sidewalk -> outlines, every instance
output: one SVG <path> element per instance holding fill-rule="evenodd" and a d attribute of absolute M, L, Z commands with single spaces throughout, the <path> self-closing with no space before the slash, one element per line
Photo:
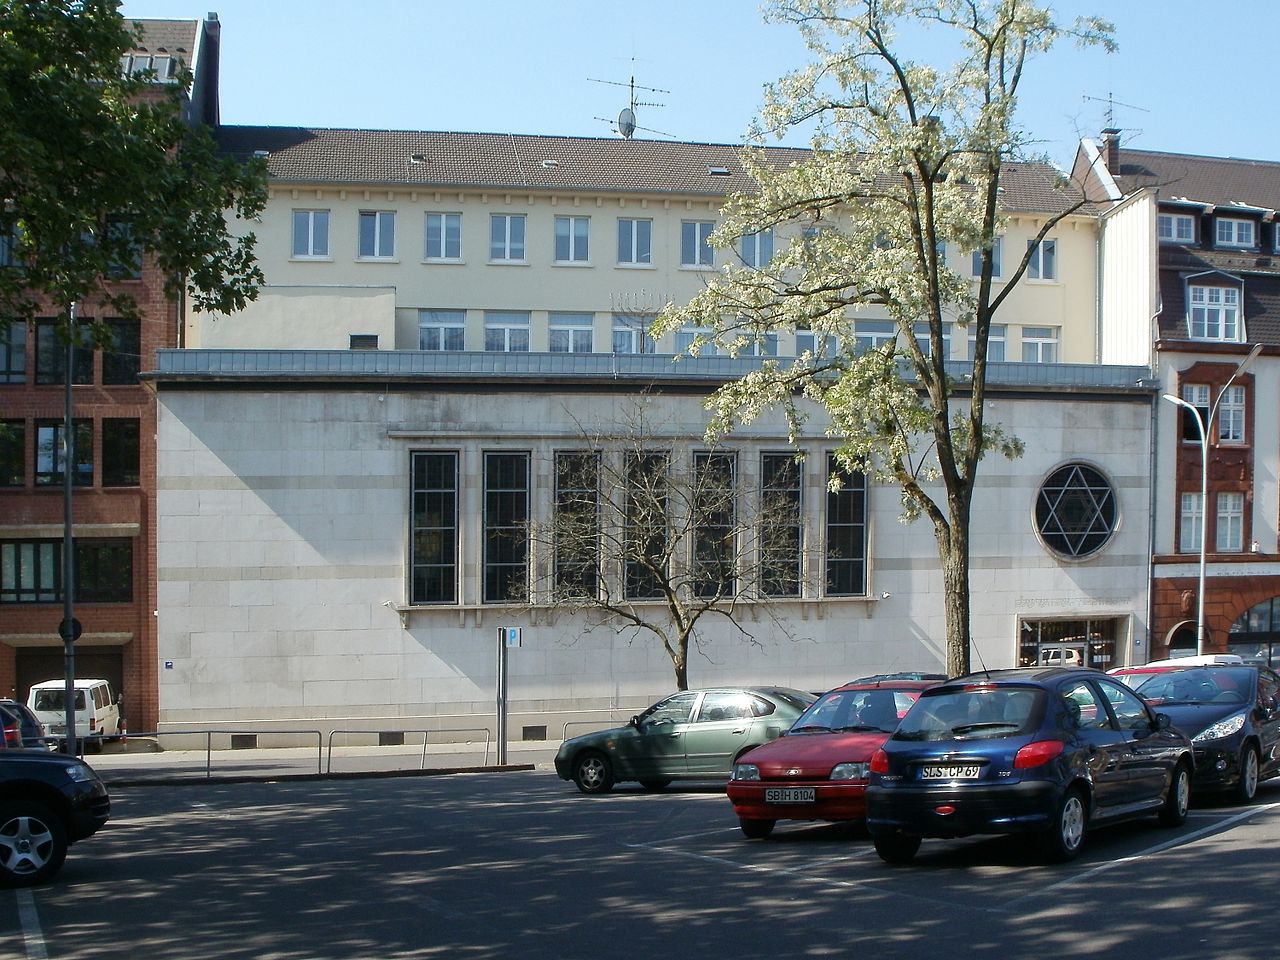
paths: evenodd
<path fill-rule="evenodd" d="M 559 741 L 520 742 L 508 744 L 506 765 L 498 766 L 496 745 L 491 745 L 486 758 L 483 744 L 430 744 L 424 757 L 422 745 L 336 747 L 307 747 L 195 750 L 163 750 L 153 738 L 132 738 L 124 742 L 105 744 L 101 754 L 89 754 L 84 757 L 109 787 L 208 782 L 239 782 L 247 780 L 423 775 L 468 772 L 496 772 L 537 769 L 551 771 Z"/>

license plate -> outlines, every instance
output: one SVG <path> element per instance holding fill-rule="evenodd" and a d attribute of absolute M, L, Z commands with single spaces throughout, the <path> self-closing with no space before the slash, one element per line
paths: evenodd
<path fill-rule="evenodd" d="M 920 773 L 920 780 L 952 780 L 977 779 L 980 775 L 981 767 L 977 764 L 949 764 L 947 765 L 927 765 L 922 767 Z"/>
<path fill-rule="evenodd" d="M 65 733 L 66 728 L 65 724 L 57 724 L 49 726 L 49 730 L 51 734 L 61 734 Z"/>
<path fill-rule="evenodd" d="M 816 801 L 816 788 L 808 788 L 767 788 L 765 792 L 765 802 L 770 803 L 811 803 Z"/>

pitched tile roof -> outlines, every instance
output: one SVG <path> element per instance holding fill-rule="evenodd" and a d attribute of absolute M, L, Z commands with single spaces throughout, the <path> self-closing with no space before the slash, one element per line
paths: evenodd
<path fill-rule="evenodd" d="M 179 59 L 189 66 L 193 64 L 200 27 L 200 21 L 196 20 L 134 20 L 130 23 L 142 26 L 142 34 L 140 42 L 132 53 L 166 54 Z"/>
<path fill-rule="evenodd" d="M 483 133 L 241 126 L 222 126 L 217 133 L 223 150 L 241 157 L 267 150 L 270 178 L 277 182 L 457 189 L 599 191 L 717 197 L 753 189 L 756 184 L 743 168 L 739 146 L 707 143 Z M 1004 175 L 1003 208 L 1009 212 L 1062 212 L 1080 196 L 1051 165 L 1040 163 L 1009 164 Z M 809 156 L 807 149 L 767 147 L 765 157 L 782 167 Z"/>
<path fill-rule="evenodd" d="M 1120 188 L 1126 194 L 1142 187 L 1154 187 L 1162 200 L 1182 199 L 1223 206 L 1239 205 L 1270 210 L 1280 208 L 1280 162 L 1265 161 L 1134 150 L 1125 148 L 1120 153 L 1120 171 L 1113 173 Z"/>

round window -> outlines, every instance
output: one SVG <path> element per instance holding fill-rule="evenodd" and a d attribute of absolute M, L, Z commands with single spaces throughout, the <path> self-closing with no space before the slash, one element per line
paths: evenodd
<path fill-rule="evenodd" d="M 1108 480 L 1096 469 L 1080 463 L 1072 463 L 1055 470 L 1041 486 L 1036 505 L 1036 525 L 1042 540 L 1054 552 L 1068 558 L 1080 558 L 1092 555 L 1107 543 L 1116 529 L 1117 507 L 1114 491 Z"/>

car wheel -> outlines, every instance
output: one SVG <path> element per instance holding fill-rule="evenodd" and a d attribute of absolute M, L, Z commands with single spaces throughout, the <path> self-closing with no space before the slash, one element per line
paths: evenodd
<path fill-rule="evenodd" d="M 1066 862 L 1077 856 L 1083 845 L 1087 815 L 1087 810 L 1084 798 L 1080 790 L 1074 788 L 1066 792 L 1059 804 L 1051 826 L 1045 834 L 1043 840 L 1044 851 L 1047 859 L 1054 862 Z"/>
<path fill-rule="evenodd" d="M 1191 776 L 1189 766 L 1184 762 L 1180 762 L 1175 769 L 1166 800 L 1159 813 L 1159 821 L 1163 826 L 1175 827 L 1184 823 L 1188 814 L 1191 786 Z"/>
<path fill-rule="evenodd" d="M 58 872 L 66 856 L 68 843 L 63 822 L 42 805 L 32 801 L 16 800 L 0 805 L 0 882 L 7 886 L 32 886 L 46 882 Z"/>
<path fill-rule="evenodd" d="M 776 820 L 761 820 L 740 818 L 740 828 L 747 839 L 765 839 L 771 834 L 776 824 Z"/>
<path fill-rule="evenodd" d="M 671 784 L 671 779 L 648 779 L 640 781 L 641 786 L 648 791 L 661 791 Z"/>
<path fill-rule="evenodd" d="M 1245 746 L 1241 758 L 1239 779 L 1233 791 L 1233 796 L 1236 801 L 1243 803 L 1252 802 L 1256 795 L 1259 779 L 1259 758 L 1257 750 L 1252 744 Z"/>
<path fill-rule="evenodd" d="M 876 852 L 884 862 L 894 865 L 902 865 L 909 864 L 914 858 L 921 844 L 921 838 L 895 833 L 874 835 L 873 839 Z"/>
<path fill-rule="evenodd" d="M 601 794 L 609 792 L 612 788 L 614 781 L 610 760 L 602 754 L 595 752 L 587 752 L 577 758 L 574 765 L 574 780 L 579 790 L 585 794 Z"/>

